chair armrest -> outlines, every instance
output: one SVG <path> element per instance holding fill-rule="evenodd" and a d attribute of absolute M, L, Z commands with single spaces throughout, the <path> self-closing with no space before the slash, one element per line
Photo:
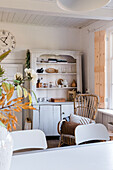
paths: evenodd
<path fill-rule="evenodd" d="M 67 120 L 64 119 L 60 121 L 59 121 L 57 126 L 57 130 L 60 135 L 61 133 L 61 127 L 63 122 Z"/>
<path fill-rule="evenodd" d="M 73 122 L 69 122 L 65 121 L 62 125 L 61 130 L 62 135 L 63 134 L 72 135 L 74 136 L 75 134 L 75 130 L 78 125 L 80 125 L 80 124 Z"/>

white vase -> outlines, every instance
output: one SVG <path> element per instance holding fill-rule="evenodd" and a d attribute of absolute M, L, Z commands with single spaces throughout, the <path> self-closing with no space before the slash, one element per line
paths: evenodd
<path fill-rule="evenodd" d="M 13 143 L 12 138 L 10 134 L 6 129 L 6 128 L 0 126 L 0 170 L 9 170 L 10 168 L 11 159 L 12 155 Z"/>

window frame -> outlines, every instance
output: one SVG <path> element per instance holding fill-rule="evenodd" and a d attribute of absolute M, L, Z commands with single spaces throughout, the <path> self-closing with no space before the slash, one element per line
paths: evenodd
<path fill-rule="evenodd" d="M 107 71 L 106 75 L 107 75 L 106 90 L 107 91 L 108 103 L 107 108 L 109 109 L 113 109 L 113 93 L 112 95 L 113 91 L 113 29 L 111 32 L 110 30 L 108 41 L 107 58 L 106 62 L 107 62 L 106 66 L 107 66 L 106 72 Z"/>

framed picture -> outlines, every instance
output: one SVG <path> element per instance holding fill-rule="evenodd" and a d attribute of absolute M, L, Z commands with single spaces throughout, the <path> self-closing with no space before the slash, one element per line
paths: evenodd
<path fill-rule="evenodd" d="M 74 99 L 76 96 L 76 91 L 72 90 L 73 91 L 68 91 L 68 101 L 74 101 Z"/>

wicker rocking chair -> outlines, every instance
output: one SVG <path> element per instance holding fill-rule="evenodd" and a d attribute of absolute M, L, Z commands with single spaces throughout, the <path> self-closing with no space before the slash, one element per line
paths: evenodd
<path fill-rule="evenodd" d="M 96 95 L 92 94 L 79 94 L 79 96 L 78 94 L 74 100 L 74 114 L 77 115 L 84 117 L 89 118 L 92 120 L 95 120 L 97 112 L 98 106 L 98 97 Z M 60 137 L 60 141 L 59 146 L 66 145 L 73 145 L 77 144 L 75 142 L 75 129 L 77 125 L 76 123 L 74 127 L 74 125 L 73 122 L 67 121 L 66 119 L 61 121 L 58 124 L 58 134 L 59 132 L 61 139 Z M 64 132 L 67 125 L 68 131 L 70 127 L 70 130 L 74 131 L 69 134 Z"/>

